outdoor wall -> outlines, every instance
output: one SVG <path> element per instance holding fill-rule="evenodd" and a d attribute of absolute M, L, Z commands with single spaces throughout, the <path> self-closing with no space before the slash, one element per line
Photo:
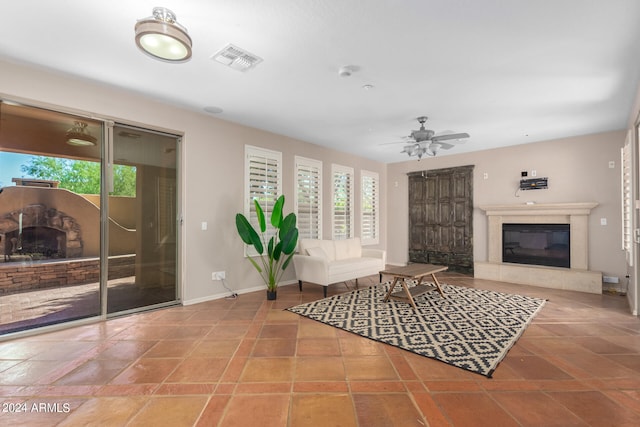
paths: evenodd
<path fill-rule="evenodd" d="M 220 282 L 211 280 L 211 272 L 226 270 L 227 285 L 235 291 L 265 289 L 259 277 L 244 255 L 244 248 L 235 231 L 235 214 L 244 209 L 244 146 L 247 144 L 283 152 L 284 192 L 286 197 L 285 212 L 293 210 L 294 173 L 294 156 L 298 155 L 323 161 L 323 231 L 325 239 L 331 236 L 330 195 L 330 172 L 332 163 L 353 167 L 355 171 L 355 210 L 359 213 L 359 170 L 364 169 L 379 173 L 382 186 L 381 193 L 380 244 L 375 247 L 386 247 L 386 218 L 384 213 L 386 191 L 383 184 L 387 181 L 385 164 L 321 147 L 283 136 L 235 124 L 207 114 L 185 110 L 142 97 L 134 93 L 17 64 L 0 61 L 0 92 L 4 96 L 50 104 L 126 123 L 184 134 L 180 155 L 182 172 L 181 178 L 183 223 L 181 248 L 183 299 L 188 302 L 196 302 L 229 294 Z M 172 66 L 159 62 L 153 64 L 160 72 Z M 292 268 L 286 272 L 285 280 L 293 281 L 295 277 Z M 201 222 L 208 222 L 207 230 L 202 230 Z M 355 228 L 359 230 L 360 223 L 356 216 Z"/>
<path fill-rule="evenodd" d="M 123 227 L 129 229 L 136 229 L 136 220 L 135 216 L 136 208 L 136 198 L 127 196 L 109 196 L 109 215 L 112 220 Z M 82 196 L 100 208 L 100 195 L 91 195 L 83 194 Z"/>
<path fill-rule="evenodd" d="M 467 165 L 474 165 L 474 212 L 473 216 L 474 242 L 474 261 L 487 261 L 487 222 L 485 214 L 478 206 L 492 204 L 509 204 L 569 202 L 598 202 L 598 206 L 592 211 L 589 222 L 589 269 L 602 272 L 606 275 L 619 277 L 622 281 L 627 273 L 625 258 L 621 249 L 620 150 L 625 140 L 625 131 L 619 131 L 515 146 L 483 151 L 426 158 L 388 165 L 387 197 L 388 203 L 387 217 L 388 223 L 388 262 L 396 264 L 405 264 L 408 258 L 408 199 L 407 172 Z M 516 192 L 521 178 L 521 171 L 537 171 L 537 177 L 549 177 L 549 188 Z M 606 219 L 606 225 L 601 225 L 601 218 Z M 611 161 L 615 167 L 608 167 Z"/>
<path fill-rule="evenodd" d="M 80 239 L 82 243 L 81 257 L 98 257 L 100 253 L 100 230 L 99 226 L 100 216 L 99 208 L 84 197 L 65 189 L 33 187 L 8 186 L 0 194 L 0 217 L 4 214 L 19 210 L 28 205 L 43 205 L 47 208 L 53 208 L 73 218 L 80 227 Z M 131 254 L 135 252 L 135 230 L 126 229 L 112 221 L 109 231 L 111 246 L 111 255 L 120 255 Z"/>

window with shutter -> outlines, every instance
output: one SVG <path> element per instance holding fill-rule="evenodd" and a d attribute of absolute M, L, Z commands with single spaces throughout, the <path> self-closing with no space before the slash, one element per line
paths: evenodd
<path fill-rule="evenodd" d="M 625 251 L 628 265 L 633 266 L 633 227 L 632 216 L 633 212 L 632 197 L 632 161 L 631 144 L 632 136 L 630 131 L 623 147 L 621 150 L 621 174 L 622 226 L 622 249 Z"/>
<path fill-rule="evenodd" d="M 362 244 L 375 244 L 379 243 L 379 177 L 378 173 L 363 170 L 361 173 L 361 233 Z"/>
<path fill-rule="evenodd" d="M 281 193 L 282 171 L 281 172 L 282 153 L 257 147 L 245 145 L 245 189 L 246 193 L 244 210 L 247 218 L 254 227 L 259 230 L 254 200 L 258 201 L 265 215 L 267 226 L 267 242 L 274 233 L 273 227 L 269 223 L 274 204 Z M 251 256 L 257 255 L 252 247 L 247 247 L 246 255 Z"/>
<path fill-rule="evenodd" d="M 296 187 L 295 196 L 295 210 L 300 238 L 322 239 L 322 162 L 317 160 L 296 156 L 295 159 Z"/>
<path fill-rule="evenodd" d="M 353 168 L 346 167 L 334 164 L 332 167 L 332 238 L 335 240 L 345 239 L 353 237 L 354 220 L 353 215 L 353 180 L 354 172 Z"/>

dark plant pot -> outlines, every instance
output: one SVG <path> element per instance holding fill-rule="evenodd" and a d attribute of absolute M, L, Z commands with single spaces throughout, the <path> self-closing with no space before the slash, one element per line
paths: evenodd
<path fill-rule="evenodd" d="M 277 295 L 277 291 L 275 291 L 267 290 L 267 300 L 276 300 Z"/>

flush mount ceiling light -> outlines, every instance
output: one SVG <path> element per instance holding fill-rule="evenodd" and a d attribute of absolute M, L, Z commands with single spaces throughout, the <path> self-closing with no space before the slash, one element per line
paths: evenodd
<path fill-rule="evenodd" d="M 171 11 L 162 7 L 157 7 L 153 9 L 153 16 L 139 20 L 135 26 L 135 38 L 137 46 L 145 53 L 156 59 L 171 62 L 184 62 L 190 60 L 192 53 L 192 41 L 187 32 L 186 28 L 177 23 L 175 14 Z"/>
<path fill-rule="evenodd" d="M 75 121 L 74 126 L 67 131 L 66 134 L 67 139 L 66 143 L 73 146 L 95 146 L 98 140 L 88 132 L 87 127 L 87 123 L 79 121 Z"/>

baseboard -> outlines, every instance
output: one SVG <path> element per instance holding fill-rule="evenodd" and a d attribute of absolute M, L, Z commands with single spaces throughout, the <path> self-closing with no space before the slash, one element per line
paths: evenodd
<path fill-rule="evenodd" d="M 182 300 L 182 305 L 186 306 L 226 298 L 230 296 L 230 292 L 226 291 L 223 293 L 219 293 L 210 295 L 203 297 L 186 300 Z M 267 291 L 265 285 L 261 285 L 248 288 L 237 290 L 232 290 L 238 295 L 240 295 L 263 290 Z M 296 285 L 298 284 L 297 280 L 293 280 L 280 282 L 279 287 L 285 286 Z"/>

